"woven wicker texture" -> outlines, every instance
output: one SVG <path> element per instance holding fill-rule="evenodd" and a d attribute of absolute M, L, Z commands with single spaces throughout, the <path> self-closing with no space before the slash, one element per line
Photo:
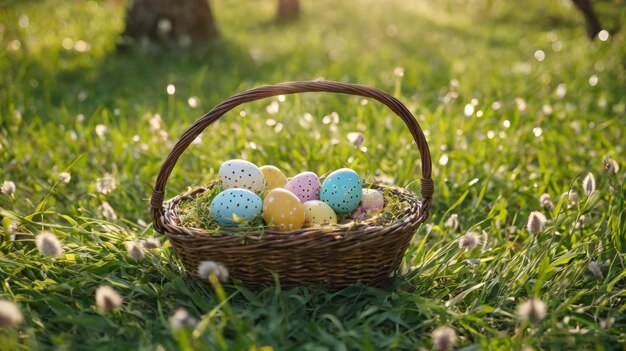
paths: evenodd
<path fill-rule="evenodd" d="M 158 175 L 151 199 L 151 212 L 155 229 L 168 235 L 172 244 L 189 272 L 196 274 L 199 263 L 206 260 L 219 262 L 227 267 L 231 277 L 240 280 L 250 287 L 272 284 L 277 276 L 282 286 L 314 285 L 322 284 L 332 289 L 348 286 L 359 281 L 372 285 L 382 285 L 398 267 L 412 237 L 420 225 L 428 216 L 434 190 L 431 175 L 431 158 L 426 139 L 415 118 L 399 100 L 388 94 L 372 87 L 329 81 L 306 81 L 302 82 L 291 82 L 255 88 L 230 97 L 201 117 L 184 133 L 164 162 Z M 404 121 L 412 135 L 421 155 L 422 172 L 421 183 L 421 200 L 409 191 L 392 187 L 388 189 L 408 204 L 407 209 L 398 215 L 394 223 L 385 227 L 373 225 L 366 222 L 328 228 L 305 228 L 285 233 L 269 229 L 230 236 L 229 232 L 207 234 L 202 229 L 178 226 L 178 204 L 180 200 L 206 191 L 212 184 L 175 197 L 164 204 L 165 186 L 178 159 L 195 138 L 207 127 L 233 108 L 241 104 L 269 97 L 304 92 L 329 92 L 356 95 L 374 99 L 386 105 Z M 374 184 L 370 186 L 385 190 L 383 186 Z"/>

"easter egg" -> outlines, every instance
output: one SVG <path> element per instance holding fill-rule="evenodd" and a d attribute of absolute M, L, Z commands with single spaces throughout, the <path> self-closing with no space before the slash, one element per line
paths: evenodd
<path fill-rule="evenodd" d="M 286 177 L 281 170 L 274 166 L 268 165 L 260 167 L 260 169 L 264 176 L 266 189 L 269 190 L 280 187 L 284 187 L 287 182 L 287 178 Z"/>
<path fill-rule="evenodd" d="M 250 162 L 243 160 L 235 159 L 224 162 L 220 167 L 219 174 L 223 188 L 227 189 L 236 188 L 241 188 L 250 190 L 254 192 L 259 193 L 265 190 L 265 181 L 263 173 L 257 166 Z"/>
<path fill-rule="evenodd" d="M 287 182 L 284 188 L 290 191 L 298 197 L 302 203 L 311 200 L 319 200 L 319 194 L 321 185 L 318 177 L 315 173 L 311 172 L 302 172 L 297 175 Z"/>
<path fill-rule="evenodd" d="M 384 199 L 383 194 L 379 191 L 375 189 L 371 189 L 363 188 L 361 201 L 359 205 L 352 213 L 351 217 L 355 219 L 366 219 L 368 216 L 368 212 L 375 212 L 383 209 L 384 205 Z"/>
<path fill-rule="evenodd" d="M 305 217 L 305 223 L 310 225 L 337 224 L 337 216 L 333 209 L 328 205 L 322 201 L 318 200 L 311 200 L 304 203 Z"/>
<path fill-rule="evenodd" d="M 365 211 L 376 211 L 382 209 L 384 206 L 384 199 L 383 195 L 379 190 L 375 189 L 367 189 L 363 188 L 362 191 L 361 205 Z"/>
<path fill-rule="evenodd" d="M 279 230 L 284 231 L 288 231 L 298 229 L 303 226 L 305 219 L 304 205 L 301 203 L 299 198 L 288 190 L 281 188 L 275 188 L 267 193 L 263 202 L 263 217 L 267 225 L 275 227 Z"/>
<path fill-rule="evenodd" d="M 324 181 L 321 187 L 320 198 L 323 202 L 327 203 L 336 213 L 340 214 L 349 213 L 355 210 L 361 201 L 362 193 L 362 182 L 358 174 L 352 170 L 347 168 L 343 168 L 332 172 Z"/>
<path fill-rule="evenodd" d="M 249 190 L 243 189 L 227 189 L 215 196 L 211 203 L 211 212 L 220 225 L 227 226 L 237 225 L 235 219 L 236 217 L 244 219 L 249 221 L 261 213 L 263 205 L 259 196 Z"/>

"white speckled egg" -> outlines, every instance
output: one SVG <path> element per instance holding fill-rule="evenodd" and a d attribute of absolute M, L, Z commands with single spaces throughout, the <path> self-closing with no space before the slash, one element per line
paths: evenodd
<path fill-rule="evenodd" d="M 265 181 L 266 189 L 269 190 L 280 187 L 284 187 L 287 182 L 287 178 L 286 177 L 281 170 L 274 166 L 269 165 L 265 165 L 260 167 L 260 169 L 264 175 Z"/>
<path fill-rule="evenodd" d="M 320 199 L 331 207 L 338 214 L 350 213 L 355 210 L 361 201 L 362 193 L 362 182 L 358 174 L 351 169 L 343 168 L 335 171 L 328 175 L 321 186 Z"/>
<path fill-rule="evenodd" d="M 287 182 L 284 188 L 290 191 L 298 197 L 302 203 L 311 200 L 319 200 L 320 190 L 321 185 L 318 177 L 315 173 L 311 172 L 302 172 L 297 175 Z"/>
<path fill-rule="evenodd" d="M 279 230 L 284 231 L 296 230 L 303 226 L 305 219 L 304 205 L 300 201 L 297 196 L 285 189 L 281 188 L 276 188 L 267 193 L 263 202 L 263 216 L 266 224 L 275 227 Z"/>
<path fill-rule="evenodd" d="M 211 212 L 220 225 L 227 226 L 236 225 L 235 216 L 249 221 L 261 213 L 263 205 L 259 196 L 249 190 L 243 189 L 227 189 L 218 194 L 211 202 Z"/>
<path fill-rule="evenodd" d="M 223 188 L 227 189 L 238 188 L 248 189 L 254 192 L 259 193 L 265 190 L 265 181 L 263 172 L 254 164 L 244 160 L 235 159 L 224 162 L 220 167 L 219 174 Z"/>
<path fill-rule="evenodd" d="M 304 203 L 305 217 L 305 224 L 313 225 L 336 224 L 337 222 L 337 216 L 333 209 L 328 205 L 322 201 L 318 200 L 311 200 Z"/>

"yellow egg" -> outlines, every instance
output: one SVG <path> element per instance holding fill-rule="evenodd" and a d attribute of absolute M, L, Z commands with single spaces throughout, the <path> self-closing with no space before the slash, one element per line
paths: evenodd
<path fill-rule="evenodd" d="M 303 226 L 305 219 L 304 205 L 300 201 L 298 197 L 286 189 L 280 188 L 275 188 L 267 193 L 263 202 L 263 216 L 266 224 L 282 231 L 287 231 L 299 229 Z"/>
<path fill-rule="evenodd" d="M 274 166 L 268 165 L 260 167 L 260 169 L 264 175 L 265 179 L 266 189 L 270 190 L 281 187 L 284 187 L 288 180 L 281 170 Z"/>
<path fill-rule="evenodd" d="M 322 201 L 316 200 L 310 200 L 304 203 L 305 217 L 305 223 L 311 225 L 337 224 L 337 216 L 334 210 L 327 204 Z"/>

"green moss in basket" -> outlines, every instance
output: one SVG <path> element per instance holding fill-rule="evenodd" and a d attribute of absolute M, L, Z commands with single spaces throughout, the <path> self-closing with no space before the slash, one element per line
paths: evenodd
<path fill-rule="evenodd" d="M 219 225 L 215 218 L 211 212 L 211 203 L 215 196 L 223 190 L 221 186 L 216 185 L 209 188 L 204 192 L 192 198 L 181 200 L 178 212 L 180 221 L 179 225 L 185 227 L 190 227 L 203 229 L 210 233 L 214 232 L 217 233 L 223 231 L 223 227 Z M 230 230 L 244 231 L 261 228 L 264 224 L 260 214 L 249 221 L 242 221 L 238 226 L 227 228 Z"/>

